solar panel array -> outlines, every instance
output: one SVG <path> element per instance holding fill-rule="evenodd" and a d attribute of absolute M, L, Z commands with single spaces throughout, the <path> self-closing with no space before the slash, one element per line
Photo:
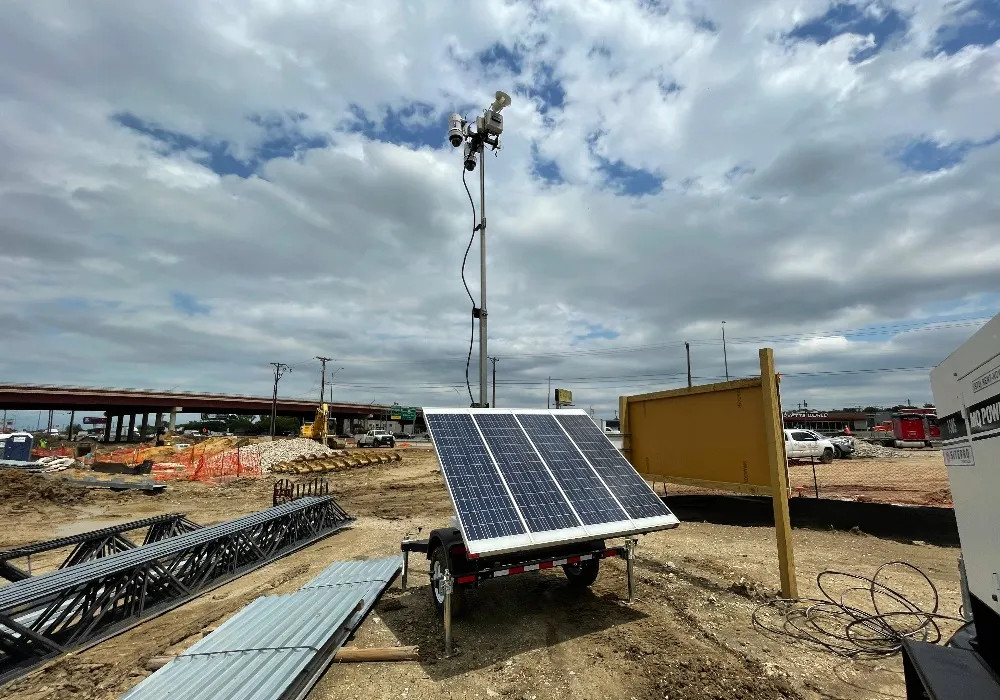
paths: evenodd
<path fill-rule="evenodd" d="M 607 537 L 620 536 L 676 527 L 678 520 L 584 411 L 577 409 L 537 410 L 497 409 L 423 409 L 467 547 L 474 554 L 490 554 Z"/>

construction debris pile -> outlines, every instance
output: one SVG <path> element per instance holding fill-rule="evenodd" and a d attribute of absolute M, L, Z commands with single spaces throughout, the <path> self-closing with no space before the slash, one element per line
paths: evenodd
<path fill-rule="evenodd" d="M 862 440 L 856 440 L 855 445 L 854 458 L 877 458 L 882 459 L 889 458 L 910 457 L 912 454 L 912 450 L 906 450 L 887 447 Z"/>

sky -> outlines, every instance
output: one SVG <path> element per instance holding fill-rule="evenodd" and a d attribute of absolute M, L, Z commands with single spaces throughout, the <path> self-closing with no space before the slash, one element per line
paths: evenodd
<path fill-rule="evenodd" d="M 16 0 L 0 4 L 0 308 L 4 331 L 0 381 L 270 395 L 273 361 L 289 364 L 279 394 L 319 397 L 319 355 L 329 357 L 335 399 L 423 406 L 465 406 L 471 310 L 460 271 L 475 219 L 462 180 L 462 155 L 446 141 L 450 113 L 474 119 L 500 89 L 511 94 L 500 151 L 486 155 L 489 354 L 496 357 L 498 406 L 544 407 L 550 386 L 571 389 L 577 405 L 611 418 L 619 396 L 685 385 L 685 340 L 690 342 L 694 383 L 759 374 L 757 348 L 774 347 L 785 408 L 930 402 L 929 371 L 1000 309 L 1000 4 L 995 0 L 845 2 L 552 0 L 446 3 L 243 0 L 138 3 L 127 0 Z M 477 239 L 465 276 L 479 304 Z M 478 400 L 476 347 L 469 377 Z M 478 205 L 478 169 L 467 180 Z"/>

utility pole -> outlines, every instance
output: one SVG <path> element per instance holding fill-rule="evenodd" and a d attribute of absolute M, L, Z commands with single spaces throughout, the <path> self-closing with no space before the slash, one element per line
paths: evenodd
<path fill-rule="evenodd" d="M 492 400 L 491 407 L 496 407 L 496 364 L 500 358 L 497 357 L 488 357 L 492 364 Z"/>
<path fill-rule="evenodd" d="M 551 387 L 551 376 L 549 376 L 548 379 L 547 405 L 547 409 L 551 408 L 550 402 L 552 394 Z"/>
<path fill-rule="evenodd" d="M 274 368 L 274 382 L 271 417 L 270 430 L 270 435 L 273 439 L 275 435 L 276 423 L 276 410 L 278 383 L 280 379 L 286 371 L 290 371 L 288 365 L 280 362 L 274 362 L 270 363 Z"/>
<path fill-rule="evenodd" d="M 726 322 L 722 320 L 722 338 L 724 354 L 725 372 L 726 380 L 728 383 L 729 379 L 728 364 L 726 343 L 725 330 L 725 326 Z"/>
<path fill-rule="evenodd" d="M 690 354 L 690 343 L 685 341 L 684 345 L 685 345 L 687 365 L 687 384 L 689 388 L 692 387 L 691 361 Z"/>
<path fill-rule="evenodd" d="M 324 399 L 325 391 L 326 366 L 326 362 L 332 358 L 318 356 L 314 359 L 317 359 L 321 361 L 321 377 L 320 400 L 321 405 Z"/>

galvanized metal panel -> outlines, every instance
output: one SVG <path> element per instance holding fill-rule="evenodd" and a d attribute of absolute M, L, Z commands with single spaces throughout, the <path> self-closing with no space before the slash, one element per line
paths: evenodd
<path fill-rule="evenodd" d="M 342 640 L 334 639 L 338 634 L 343 638 L 359 625 L 401 569 L 402 556 L 365 561 L 334 562 L 296 593 L 259 598 L 123 696 L 121 700 L 212 700 L 220 698 L 239 698 L 249 700 L 276 700 L 296 684 L 308 684 L 308 677 L 322 667 L 322 650 L 332 655 Z"/>
<path fill-rule="evenodd" d="M 402 554 L 389 557 L 371 560 L 334 562 L 302 587 L 303 590 L 316 587 L 327 586 L 339 586 L 352 583 L 375 582 L 389 582 L 398 574 L 402 565 Z"/>

